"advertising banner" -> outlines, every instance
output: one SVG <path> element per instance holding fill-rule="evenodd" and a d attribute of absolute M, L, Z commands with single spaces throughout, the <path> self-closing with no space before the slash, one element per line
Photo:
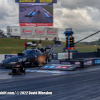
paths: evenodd
<path fill-rule="evenodd" d="M 92 66 L 92 59 L 88 59 L 90 60 L 85 60 L 84 62 L 84 66 Z"/>
<path fill-rule="evenodd" d="M 93 59 L 93 65 L 100 65 L 100 58 L 96 58 L 98 59 Z"/>
<path fill-rule="evenodd" d="M 58 58 L 59 60 L 64 59 L 68 59 L 68 53 L 58 53 Z M 72 53 L 70 53 L 70 57 L 72 60 Z"/>
<path fill-rule="evenodd" d="M 15 0 L 16 3 L 57 3 L 57 0 Z"/>
<path fill-rule="evenodd" d="M 8 58 L 15 56 L 16 55 L 5 55 L 5 59 Z"/>
<path fill-rule="evenodd" d="M 47 69 L 60 70 L 74 70 L 77 66 L 78 68 L 78 65 L 72 64 L 71 65 L 67 64 L 48 64 L 44 66 L 40 69 Z"/>
<path fill-rule="evenodd" d="M 42 38 L 47 39 L 45 38 L 52 39 L 52 41 L 55 37 L 58 38 L 58 28 L 50 28 L 51 31 L 52 29 L 52 31 L 56 30 L 56 31 L 55 35 L 50 34 L 52 35 L 47 35 L 47 30 L 49 30 L 49 29 L 49 28 L 35 27 L 30 27 L 22 26 L 20 27 L 20 31 L 21 35 L 20 33 L 22 39 L 23 38 L 40 38 L 38 39 Z M 58 46 L 59 46 L 59 45 L 58 44 Z"/>
<path fill-rule="evenodd" d="M 56 34 L 56 30 L 52 30 L 48 29 L 46 30 L 47 32 L 46 31 L 47 35 L 55 35 Z"/>
<path fill-rule="evenodd" d="M 33 31 L 33 29 L 30 30 L 24 29 L 22 31 L 23 36 L 24 35 L 32 35 Z"/>
<path fill-rule="evenodd" d="M 33 27 L 42 26 L 53 26 L 53 23 L 20 23 L 20 26 L 35 26 Z"/>
<path fill-rule="evenodd" d="M 45 29 L 35 29 L 35 33 L 34 31 L 35 35 L 44 35 L 45 31 Z"/>

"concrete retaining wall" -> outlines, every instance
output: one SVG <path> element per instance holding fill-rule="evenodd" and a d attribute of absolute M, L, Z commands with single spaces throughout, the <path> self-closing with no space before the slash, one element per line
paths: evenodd
<path fill-rule="evenodd" d="M 8 58 L 12 56 L 16 55 L 18 54 L 0 54 L 0 64 L 2 61 L 3 60 L 6 58 Z"/>

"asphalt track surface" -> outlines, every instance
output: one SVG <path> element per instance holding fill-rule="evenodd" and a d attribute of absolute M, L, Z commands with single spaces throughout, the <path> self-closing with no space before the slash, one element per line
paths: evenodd
<path fill-rule="evenodd" d="M 19 14 L 19 22 L 22 23 L 53 23 L 53 17 L 49 16 L 46 12 L 47 12 L 43 7 L 39 6 L 34 6 L 36 7 L 31 7 L 31 8 L 24 11 Z M 26 17 L 24 16 L 32 13 L 33 11 L 33 16 L 31 17 Z M 40 13 L 37 12 L 40 11 Z"/>
<path fill-rule="evenodd" d="M 93 66 L 91 67 L 90 67 L 82 69 L 77 69 L 74 71 L 53 71 L 46 71 L 42 72 L 38 70 L 41 70 L 37 68 L 30 68 L 26 69 L 26 74 L 20 75 L 8 75 L 8 72 L 12 71 L 10 70 L 12 69 L 0 69 L 0 92 L 3 91 L 12 92 L 17 91 L 15 92 L 16 94 L 14 95 L 0 95 L 0 100 L 37 100 L 100 100 L 100 66 Z M 21 91 L 28 91 L 35 92 L 38 94 L 31 95 L 25 94 L 27 95 L 19 95 L 18 93 Z M 50 91 L 48 92 L 52 92 L 52 95 L 41 95 L 37 93 L 40 91 L 45 92 Z M 58 63 L 58 61 L 53 60 L 55 61 L 50 62 L 52 63 L 53 62 Z"/>

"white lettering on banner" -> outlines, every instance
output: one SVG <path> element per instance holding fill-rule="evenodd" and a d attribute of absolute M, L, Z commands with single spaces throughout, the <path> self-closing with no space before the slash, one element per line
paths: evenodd
<path fill-rule="evenodd" d="M 36 26 L 36 24 L 28 23 L 30 24 L 26 23 L 24 24 L 27 26 Z"/>
<path fill-rule="evenodd" d="M 47 30 L 47 34 L 50 35 L 55 35 L 56 33 L 56 29 L 55 31 L 51 31 Z"/>
<path fill-rule="evenodd" d="M 66 28 L 66 31 L 70 32 L 71 30 L 72 32 L 72 28 Z"/>
<path fill-rule="evenodd" d="M 33 32 L 33 28 L 32 30 L 27 30 L 23 29 L 22 32 L 23 33 L 32 33 Z"/>
<path fill-rule="evenodd" d="M 80 64 L 80 62 L 75 62 L 75 64 Z"/>
<path fill-rule="evenodd" d="M 100 59 L 96 60 L 95 59 L 95 64 L 100 64 Z"/>
<path fill-rule="evenodd" d="M 68 59 L 68 53 L 58 53 L 58 59 Z M 72 53 L 70 53 L 70 57 L 72 60 Z"/>

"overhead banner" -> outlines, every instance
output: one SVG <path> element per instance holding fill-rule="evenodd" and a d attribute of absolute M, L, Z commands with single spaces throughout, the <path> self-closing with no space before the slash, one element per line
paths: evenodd
<path fill-rule="evenodd" d="M 25 35 L 32 35 L 33 31 L 33 29 L 29 30 L 26 30 L 25 27 L 22 31 L 22 34 Z"/>
<path fill-rule="evenodd" d="M 40 38 L 47 39 L 45 38 L 52 39 L 52 41 L 55 37 L 58 38 L 58 28 L 49 28 L 35 27 L 22 27 L 24 26 L 20 27 L 20 31 L 21 35 L 20 33 L 21 37 L 21 38 L 25 39 L 23 38 Z M 48 32 L 49 30 L 49 34 L 48 36 Z"/>
<path fill-rule="evenodd" d="M 57 0 L 15 0 L 16 3 L 57 3 Z"/>
<path fill-rule="evenodd" d="M 46 35 L 55 35 L 57 32 L 56 33 L 57 29 L 54 29 L 50 28 L 52 29 L 49 28 L 47 29 L 46 30 Z"/>

